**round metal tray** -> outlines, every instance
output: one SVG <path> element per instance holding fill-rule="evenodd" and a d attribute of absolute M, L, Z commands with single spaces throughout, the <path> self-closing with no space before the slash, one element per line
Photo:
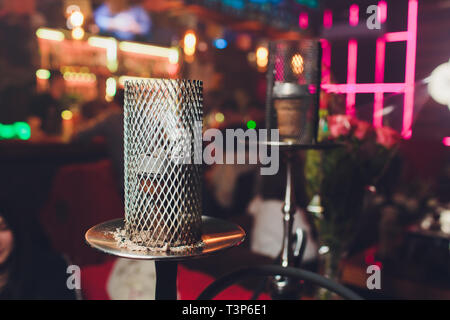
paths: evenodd
<path fill-rule="evenodd" d="M 133 251 L 126 248 L 119 247 L 112 234 L 116 229 L 124 227 L 124 219 L 119 219 L 111 220 L 97 225 L 89 229 L 85 235 L 85 239 L 90 246 L 102 252 L 124 258 L 150 260 L 182 260 L 190 258 L 197 258 L 239 245 L 244 241 L 246 235 L 244 230 L 239 226 L 231 222 L 211 217 L 202 216 L 202 240 L 204 245 L 200 247 L 179 252 L 167 251 Z"/>

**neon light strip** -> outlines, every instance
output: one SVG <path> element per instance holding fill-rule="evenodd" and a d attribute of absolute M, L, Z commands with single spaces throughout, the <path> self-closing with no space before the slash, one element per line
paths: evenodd
<path fill-rule="evenodd" d="M 328 40 L 324 39 L 321 39 L 322 51 L 322 62 L 323 66 L 322 69 L 322 83 L 323 83 L 327 84 L 331 82 L 331 46 Z"/>
<path fill-rule="evenodd" d="M 120 42 L 119 46 L 120 50 L 127 52 L 140 54 L 153 56 L 158 57 L 166 58 L 173 57 L 176 53 L 178 56 L 178 52 L 175 53 L 175 49 L 171 48 L 167 48 L 137 43 L 124 41 L 125 42 Z"/>
<path fill-rule="evenodd" d="M 92 73 L 76 72 L 69 72 L 65 71 L 63 75 L 64 80 L 70 82 L 90 83 L 94 83 L 96 80 L 96 75 Z"/>
<path fill-rule="evenodd" d="M 108 77 L 106 81 L 106 85 L 105 90 L 106 96 L 112 97 L 116 95 L 116 89 L 117 85 L 116 80 L 114 77 Z"/>
<path fill-rule="evenodd" d="M 375 74 L 375 83 L 384 83 L 385 54 L 386 41 L 385 38 L 378 38 L 376 44 L 376 51 Z M 383 123 L 383 112 L 384 96 L 384 92 L 375 92 L 374 95 L 373 125 L 375 127 L 382 127 Z M 387 16 L 387 3 L 383 0 L 378 2 L 378 20 L 382 23 L 386 22 Z"/>
<path fill-rule="evenodd" d="M 347 80 L 347 84 L 352 85 L 356 83 L 357 61 L 357 42 L 354 38 L 348 41 L 348 57 Z M 354 108 L 355 104 L 355 95 L 354 91 L 348 91 L 346 98 L 346 113 L 353 116 L 355 112 Z"/>
<path fill-rule="evenodd" d="M 329 84 L 331 81 L 331 46 L 328 40 L 324 39 L 321 39 L 322 53 L 322 71 L 321 78 L 323 84 Z M 333 20 L 332 15 L 332 10 L 324 10 L 323 21 L 323 26 L 327 29 L 332 27 Z M 320 109 L 327 109 L 327 99 L 320 99 Z"/>
<path fill-rule="evenodd" d="M 331 46 L 328 40 L 324 39 L 321 39 L 322 53 L 322 66 L 321 83 L 324 84 L 329 84 L 331 81 Z M 326 109 L 327 107 L 327 100 L 325 99 L 320 99 L 320 109 Z"/>
<path fill-rule="evenodd" d="M 329 93 L 378 93 L 382 93 L 386 92 L 395 93 L 406 92 L 406 83 L 360 83 L 358 84 L 322 84 L 321 87 L 324 90 Z"/>
<path fill-rule="evenodd" d="M 442 141 L 442 142 L 445 146 L 450 147 L 450 137 L 444 137 Z"/>
<path fill-rule="evenodd" d="M 332 26 L 333 20 L 332 15 L 332 11 L 330 10 L 325 10 L 324 13 L 323 20 L 323 24 L 324 28 L 331 28 Z"/>
<path fill-rule="evenodd" d="M 391 92 L 395 93 L 404 92 L 404 104 L 402 136 L 405 138 L 410 138 L 412 134 L 411 126 L 412 128 L 414 100 L 415 64 L 416 58 L 417 28 L 418 0 L 409 0 L 408 7 L 408 27 L 407 31 L 386 33 L 383 38 L 377 39 L 375 81 L 380 83 L 366 84 L 356 84 L 357 50 L 357 42 L 353 39 L 349 40 L 348 51 L 348 59 L 347 84 L 334 84 L 322 83 L 321 88 L 330 93 L 347 93 L 346 106 L 347 114 L 354 114 L 355 93 L 375 93 L 374 116 L 374 126 L 382 126 L 382 116 L 383 98 L 382 93 L 387 92 Z M 385 48 L 385 42 L 397 42 L 400 41 L 407 41 L 405 73 L 405 83 L 381 83 L 384 80 Z M 387 18 L 387 5 L 384 0 L 379 2 L 380 10 L 380 22 Z M 350 6 L 350 16 L 349 21 L 351 25 L 356 25 L 356 5 Z M 322 40 L 324 46 L 326 40 Z M 325 25 L 325 16 L 324 18 L 324 27 Z"/>
<path fill-rule="evenodd" d="M 378 6 L 378 17 L 377 17 L 380 22 L 381 23 L 382 23 L 386 22 L 387 18 L 387 3 L 383 0 L 381 1 L 379 1 Z"/>
<path fill-rule="evenodd" d="M 304 29 L 308 28 L 309 21 L 308 20 L 308 13 L 304 12 L 301 12 L 299 15 L 299 24 L 300 28 Z"/>
<path fill-rule="evenodd" d="M 376 44 L 376 51 L 375 74 L 375 83 L 383 83 L 384 79 L 385 55 L 385 47 L 386 43 L 383 38 L 378 38 Z M 373 126 L 377 127 L 381 127 L 383 119 L 382 120 L 383 101 L 384 95 L 383 97 L 383 92 L 376 92 L 374 95 Z"/>
<path fill-rule="evenodd" d="M 113 38 L 109 38 L 97 37 L 93 36 L 88 39 L 88 44 L 94 47 L 102 48 L 106 49 L 107 53 L 107 60 L 116 60 L 117 58 L 117 43 L 115 39 Z"/>
<path fill-rule="evenodd" d="M 396 32 L 386 33 L 384 36 L 385 40 L 388 42 L 394 42 L 407 41 L 409 32 L 405 31 L 401 31 L 403 32 Z"/>
<path fill-rule="evenodd" d="M 38 28 L 36 32 L 36 36 L 39 38 L 47 40 L 60 41 L 64 40 L 65 38 L 64 34 L 61 32 L 53 29 L 43 28 Z"/>
<path fill-rule="evenodd" d="M 378 38 L 376 44 L 376 54 L 375 75 L 375 82 L 378 83 L 383 83 L 384 79 L 385 54 L 385 46 L 386 44 L 384 39 L 382 38 Z"/>
<path fill-rule="evenodd" d="M 408 7 L 408 37 L 406 51 L 405 81 L 406 89 L 404 99 L 403 125 L 402 132 L 402 136 L 407 139 L 412 136 L 412 124 L 413 118 L 414 96 L 415 68 L 416 56 L 417 26 L 418 0 L 409 0 Z"/>
<path fill-rule="evenodd" d="M 349 13 L 349 23 L 351 26 L 355 26 L 358 25 L 359 21 L 359 6 L 355 4 L 354 4 L 350 6 Z"/>
<path fill-rule="evenodd" d="M 354 39 L 350 39 L 348 43 L 348 53 L 347 76 L 347 84 L 351 85 L 356 83 L 357 61 L 357 41 Z M 350 6 L 349 13 L 349 23 L 352 27 L 358 25 L 359 19 L 359 6 L 355 4 Z M 355 112 L 354 108 L 355 104 L 355 92 L 351 91 L 347 92 L 346 99 L 346 113 L 353 116 Z"/>
<path fill-rule="evenodd" d="M 88 44 L 94 47 L 104 48 L 106 49 L 110 47 L 115 46 L 116 42 L 116 41 L 114 38 L 110 37 L 104 37 L 92 36 L 88 38 Z"/>
<path fill-rule="evenodd" d="M 117 59 L 117 42 L 115 38 L 109 37 L 101 37 L 93 36 L 88 38 L 88 44 L 94 47 L 96 47 L 106 49 L 107 66 L 108 68 L 111 72 L 115 72 L 116 71 L 118 66 Z"/>

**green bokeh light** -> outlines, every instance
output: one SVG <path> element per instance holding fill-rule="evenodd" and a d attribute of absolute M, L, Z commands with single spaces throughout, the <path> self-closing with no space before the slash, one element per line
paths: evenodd
<path fill-rule="evenodd" d="M 247 128 L 250 129 L 255 129 L 256 127 L 256 122 L 253 120 L 249 120 L 247 123 Z"/>
<path fill-rule="evenodd" d="M 12 125 L 2 125 L 0 128 L 0 135 L 1 139 L 11 139 L 14 137 L 15 133 L 15 131 Z"/>
<path fill-rule="evenodd" d="M 0 140 L 5 139 L 5 140 L 10 139 L 16 139 L 27 140 L 31 137 L 31 132 L 30 128 L 28 124 L 24 122 L 17 122 L 13 124 L 0 124 Z"/>
<path fill-rule="evenodd" d="M 45 80 L 50 78 L 51 74 L 49 70 L 43 69 L 38 69 L 36 72 L 36 76 L 40 79 L 45 79 Z"/>
<path fill-rule="evenodd" d="M 20 140 L 27 140 L 30 138 L 31 134 L 30 127 L 27 123 L 23 122 L 16 122 L 14 125 L 16 134 Z"/>

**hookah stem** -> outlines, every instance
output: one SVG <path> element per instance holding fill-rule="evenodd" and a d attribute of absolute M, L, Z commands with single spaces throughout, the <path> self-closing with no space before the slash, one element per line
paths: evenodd
<path fill-rule="evenodd" d="M 177 300 L 177 261 L 155 261 L 156 275 L 156 289 L 155 300 Z"/>
<path fill-rule="evenodd" d="M 281 257 L 281 262 L 283 267 L 287 267 L 291 263 L 292 249 L 292 233 L 293 219 L 296 208 L 295 207 L 295 200 L 293 187 L 292 166 L 292 162 L 293 156 L 292 151 L 287 151 L 286 154 L 287 161 L 286 174 L 286 184 L 285 199 L 282 211 L 283 211 L 283 237 Z"/>

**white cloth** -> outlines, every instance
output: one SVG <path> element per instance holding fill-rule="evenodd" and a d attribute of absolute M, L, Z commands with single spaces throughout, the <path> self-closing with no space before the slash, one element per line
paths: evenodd
<path fill-rule="evenodd" d="M 281 210 L 284 202 L 277 200 L 265 200 L 258 196 L 249 203 L 248 211 L 254 218 L 253 226 L 251 234 L 251 249 L 253 252 L 275 258 L 280 254 L 283 234 L 283 222 Z M 307 232 L 307 243 L 303 258 L 304 262 L 315 259 L 317 256 L 318 245 L 311 236 L 311 229 L 302 211 L 298 209 L 294 216 L 293 229 L 294 233 L 297 228 L 301 228 Z"/>
<path fill-rule="evenodd" d="M 156 275 L 155 262 L 153 261 L 122 259 L 120 258 L 116 260 L 107 284 L 107 292 L 112 300 L 155 300 L 156 286 Z"/>

